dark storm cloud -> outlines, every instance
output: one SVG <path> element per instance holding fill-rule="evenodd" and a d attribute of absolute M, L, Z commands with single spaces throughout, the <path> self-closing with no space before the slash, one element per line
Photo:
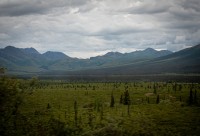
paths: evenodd
<path fill-rule="evenodd" d="M 127 11 L 131 14 L 157 14 L 165 12 L 169 9 L 170 5 L 166 2 L 148 2 L 146 3 L 144 2 L 140 4 L 141 5 L 130 7 L 132 8 L 128 8 Z"/>
<path fill-rule="evenodd" d="M 179 4 L 183 6 L 184 8 L 189 9 L 196 10 L 194 11 L 200 12 L 200 6 L 199 8 L 200 2 L 199 0 L 182 0 L 182 4 L 181 1 Z"/>
<path fill-rule="evenodd" d="M 42 52 L 49 50 L 62 51 L 70 56 L 86 58 L 92 56 L 104 54 L 108 51 L 113 51 L 128 52 L 139 49 L 144 49 L 150 47 L 157 49 L 168 49 L 174 51 L 182 49 L 188 46 L 192 46 L 200 43 L 200 0 L 0 0 L 0 48 L 10 45 L 23 48 L 32 46 Z"/>
<path fill-rule="evenodd" d="M 37 5 L 36 3 L 30 2 L 15 2 L 11 3 L 5 3 L 0 5 L 0 16 L 17 16 L 31 14 L 35 14 L 42 13 L 46 10 L 48 10 L 42 5 Z"/>
<path fill-rule="evenodd" d="M 4 1 L 0 2 L 0 16 L 18 16 L 34 14 L 43 14 L 48 11 L 54 9 L 52 8 L 69 7 L 74 7 L 86 4 L 89 0 L 26 0 L 14 1 L 16 0 L 11 1 L 3 0 Z"/>

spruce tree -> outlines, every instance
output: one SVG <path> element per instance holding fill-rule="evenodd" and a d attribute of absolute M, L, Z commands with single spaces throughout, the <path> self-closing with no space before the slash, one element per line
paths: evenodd
<path fill-rule="evenodd" d="M 127 109 L 127 114 L 130 115 L 130 104 L 128 104 Z"/>
<path fill-rule="evenodd" d="M 147 99 L 148 105 L 150 103 L 149 96 Z"/>
<path fill-rule="evenodd" d="M 175 93 L 177 90 L 177 83 L 175 83 L 174 88 Z"/>
<path fill-rule="evenodd" d="M 157 94 L 156 86 L 154 82 L 153 90 L 154 88 L 154 94 Z"/>
<path fill-rule="evenodd" d="M 115 101 L 114 103 L 114 98 L 113 93 L 112 91 L 111 98 L 110 107 L 114 107 Z"/>
<path fill-rule="evenodd" d="M 189 105 L 192 105 L 193 103 L 193 92 L 191 88 L 190 90 L 189 101 Z"/>
<path fill-rule="evenodd" d="M 50 109 L 51 107 L 49 103 L 47 105 L 47 109 Z"/>
<path fill-rule="evenodd" d="M 124 105 L 129 105 L 130 103 L 130 98 L 128 90 L 127 89 L 124 93 Z"/>
<path fill-rule="evenodd" d="M 74 109 L 75 115 L 74 116 L 75 126 L 77 126 L 78 116 L 78 111 L 77 102 L 75 100 L 74 105 Z"/>
<path fill-rule="evenodd" d="M 157 95 L 156 104 L 159 104 L 160 100 L 159 95 Z"/>
<path fill-rule="evenodd" d="M 194 95 L 194 104 L 197 104 L 197 90 L 195 90 Z"/>

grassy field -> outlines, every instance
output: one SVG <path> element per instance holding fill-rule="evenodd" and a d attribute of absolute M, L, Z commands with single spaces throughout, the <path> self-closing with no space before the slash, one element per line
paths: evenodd
<path fill-rule="evenodd" d="M 200 109 L 199 105 L 200 101 L 200 84 L 174 83 L 156 82 L 152 82 L 104 83 L 70 83 L 63 81 L 50 81 L 44 80 L 42 81 L 38 81 L 31 85 L 30 81 L 23 81 L 23 88 L 26 88 L 22 95 L 22 101 L 18 109 L 18 114 L 15 115 L 14 128 L 14 132 L 7 135 L 23 135 L 72 135 L 95 136 L 116 136 L 149 135 L 181 135 L 199 135 L 200 131 Z M 123 103 L 128 99 L 128 104 Z M 111 97 L 112 99 L 112 107 L 111 104 Z"/>

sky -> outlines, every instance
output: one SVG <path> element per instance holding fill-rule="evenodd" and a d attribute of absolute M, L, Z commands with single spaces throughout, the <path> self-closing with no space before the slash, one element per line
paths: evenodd
<path fill-rule="evenodd" d="M 0 48 L 3 48 L 9 45 L 21 48 L 33 47 L 41 53 L 48 51 L 60 51 L 71 57 L 86 58 L 93 56 L 101 55 L 111 51 L 128 52 L 145 49 L 149 47 L 160 50 L 165 49 L 173 51 L 177 51 L 189 47 L 196 45 L 200 43 L 200 0 L 0 0 Z"/>

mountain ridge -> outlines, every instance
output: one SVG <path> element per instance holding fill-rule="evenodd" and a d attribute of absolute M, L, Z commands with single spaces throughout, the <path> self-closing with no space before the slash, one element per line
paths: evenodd
<path fill-rule="evenodd" d="M 21 70 L 29 72 L 39 72 L 49 70 L 80 70 L 94 68 L 101 68 L 105 67 L 116 66 L 124 64 L 133 63 L 131 62 L 141 61 L 158 57 L 168 54 L 169 54 L 173 53 L 169 51 L 157 51 L 153 49 L 152 48 L 153 52 L 149 51 L 149 56 L 148 53 L 142 53 L 146 51 L 137 51 L 129 53 L 109 52 L 101 56 L 92 57 L 88 59 L 84 59 L 72 58 L 61 52 L 48 51 L 42 54 L 40 53 L 35 49 L 31 47 L 29 48 L 17 48 L 12 46 L 8 46 L 0 50 L 0 57 L 1 67 L 7 67 L 9 71 L 21 71 Z"/>
<path fill-rule="evenodd" d="M 151 48 L 150 47 L 142 50 L 138 50 L 127 53 L 128 52 L 123 53 L 116 51 L 111 51 L 106 53 L 102 55 L 99 55 L 88 58 L 83 58 L 71 57 L 62 52 L 58 51 L 47 51 L 43 53 L 38 52 L 37 49 L 36 49 L 32 47 L 22 48 L 18 48 L 14 46 L 9 45 L 3 48 L 0 48 L 0 50 L 5 49 L 9 49 L 7 50 L 12 49 L 12 50 L 15 49 L 19 49 L 24 52 L 26 53 L 35 54 L 40 54 L 42 55 L 48 53 L 59 53 L 63 54 L 68 57 L 72 58 L 81 59 L 88 59 L 98 57 L 104 56 L 108 56 L 112 54 L 118 54 L 122 55 L 134 53 L 136 52 L 147 51 L 149 50 L 157 52 L 167 51 L 168 52 L 173 53 L 173 52 L 169 50 L 166 50 L 162 49 L 164 50 L 159 50 L 159 51 L 155 49 Z"/>
<path fill-rule="evenodd" d="M 119 66 L 107 68 L 100 69 L 88 70 L 70 73 L 66 73 L 68 74 L 79 75 L 137 75 L 156 74 L 176 73 L 182 74 L 186 74 L 191 73 L 195 74 L 196 73 L 200 73 L 200 44 L 189 48 L 187 48 L 171 54 L 164 56 L 141 62 L 130 64 Z"/>
<path fill-rule="evenodd" d="M 48 59 L 53 60 L 57 60 L 66 58 L 70 58 L 70 57 L 61 52 L 58 52 L 48 51 L 42 54 L 42 55 Z"/>
<path fill-rule="evenodd" d="M 40 54 L 36 49 L 32 48 L 27 48 L 23 49 L 10 46 L 0 49 L 0 60 L 1 64 L 0 67 L 6 67 L 9 71 L 13 72 L 17 72 L 22 71 L 26 73 L 37 73 L 61 71 L 66 71 L 66 74 L 71 74 L 80 75 L 84 74 L 103 75 L 112 75 L 120 74 L 124 75 L 135 74 L 141 74 L 174 73 L 182 73 L 186 72 L 191 73 L 200 73 L 198 69 L 200 66 L 199 61 L 200 63 L 200 45 L 198 45 L 173 53 L 171 51 L 165 50 L 158 51 L 154 49 L 150 48 L 140 51 L 136 51 L 129 53 L 109 52 L 101 56 L 92 57 L 88 59 L 84 59 L 72 58 L 68 56 L 61 52 L 54 52 L 50 51 Z"/>

